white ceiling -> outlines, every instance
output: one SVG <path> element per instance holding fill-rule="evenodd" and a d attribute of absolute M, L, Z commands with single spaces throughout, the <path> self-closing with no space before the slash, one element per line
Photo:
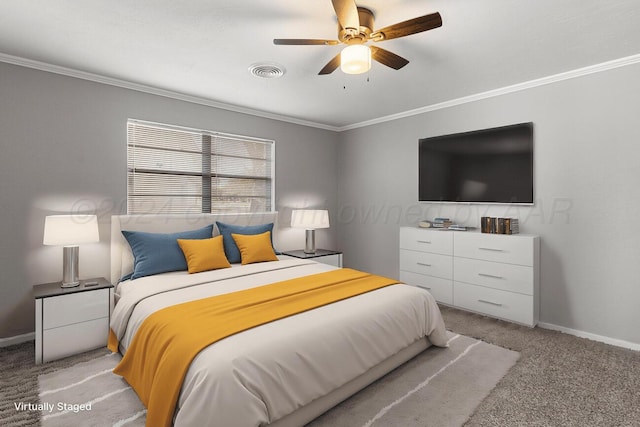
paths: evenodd
<path fill-rule="evenodd" d="M 423 107 L 626 57 L 640 54 L 640 0 L 361 0 L 357 3 L 374 11 L 378 28 L 437 11 L 442 15 L 443 26 L 430 31 L 377 44 L 410 60 L 410 64 L 397 71 L 375 62 L 369 73 L 353 76 L 337 71 L 327 76 L 317 76 L 318 71 L 341 50 L 341 46 L 274 46 L 273 38 L 337 38 L 336 20 L 330 0 L 188 0 L 109 0 L 0 0 L 0 60 L 11 62 L 20 58 L 145 85 L 233 106 L 315 123 L 322 127 L 338 129 Z M 255 62 L 275 62 L 286 67 L 286 74 L 278 79 L 260 79 L 249 75 L 248 67 Z"/>

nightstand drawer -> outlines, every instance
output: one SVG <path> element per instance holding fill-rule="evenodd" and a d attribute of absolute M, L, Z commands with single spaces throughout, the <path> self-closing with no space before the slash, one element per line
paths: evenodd
<path fill-rule="evenodd" d="M 105 347 L 107 343 L 109 327 L 109 317 L 98 319 L 46 330 L 43 331 L 43 356 L 42 361 L 46 362 L 101 347 Z"/>
<path fill-rule="evenodd" d="M 101 318 L 109 318 L 109 289 L 100 289 L 100 290 L 81 292 L 65 295 L 43 298 L 43 329 L 45 330 Z"/>
<path fill-rule="evenodd" d="M 453 240 L 452 233 L 445 230 L 430 230 L 415 228 L 406 228 L 404 227 L 400 229 L 400 249 L 405 249 L 417 251 L 437 253 L 447 255 L 452 255 L 453 251 Z"/>
<path fill-rule="evenodd" d="M 454 236 L 454 244 L 457 257 L 461 257 L 513 264 L 533 266 L 534 262 L 534 245 L 531 237 L 514 235 L 491 235 L 479 233 L 456 233 Z"/>
<path fill-rule="evenodd" d="M 445 255 L 407 250 L 400 250 L 400 270 L 423 274 L 448 279 L 452 279 L 452 257 Z"/>
<path fill-rule="evenodd" d="M 455 306 L 476 312 L 531 326 L 535 326 L 534 315 L 534 307 L 533 296 L 504 291 L 473 285 L 458 282 L 454 282 L 454 302 Z"/>
<path fill-rule="evenodd" d="M 453 303 L 453 288 L 451 280 L 404 271 L 400 271 L 400 281 L 407 284 L 423 288 L 429 291 L 437 301 L 445 304 L 452 305 Z"/>
<path fill-rule="evenodd" d="M 454 258 L 454 272 L 453 277 L 455 281 L 469 283 L 497 289 L 511 291 L 529 295 L 533 295 L 534 285 L 533 267 L 480 260 L 463 258 Z"/>
<path fill-rule="evenodd" d="M 333 254 L 335 255 L 320 256 L 322 257 L 313 258 L 313 260 L 320 263 L 342 268 L 342 254 Z"/>

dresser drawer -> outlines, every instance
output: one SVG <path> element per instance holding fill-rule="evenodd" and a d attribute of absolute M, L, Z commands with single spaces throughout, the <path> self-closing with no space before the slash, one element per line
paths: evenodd
<path fill-rule="evenodd" d="M 103 318 L 46 330 L 43 331 L 43 350 L 42 361 L 46 362 L 97 348 L 106 346 L 109 332 L 109 318 Z"/>
<path fill-rule="evenodd" d="M 533 267 L 511 264 L 507 264 L 474 259 L 454 257 L 453 279 L 456 281 L 480 285 L 487 287 L 515 292 L 528 295 L 533 295 L 534 287 L 534 276 Z"/>
<path fill-rule="evenodd" d="M 429 230 L 417 228 L 403 227 L 400 230 L 400 249 L 406 249 L 410 250 L 437 253 L 447 255 L 453 255 L 453 237 L 451 232 L 440 230 Z"/>
<path fill-rule="evenodd" d="M 534 242 L 535 237 L 529 236 L 495 235 L 476 233 L 454 233 L 454 241 L 455 253 L 457 257 L 471 258 L 512 264 L 534 266 L 534 251 L 535 247 Z"/>
<path fill-rule="evenodd" d="M 533 296 L 493 289 L 480 286 L 462 283 L 456 281 L 454 284 L 454 304 L 455 306 L 476 312 L 531 326 L 535 326 L 534 313 L 534 305 Z"/>
<path fill-rule="evenodd" d="M 421 287 L 429 291 L 437 301 L 445 304 L 452 305 L 453 303 L 453 287 L 451 279 L 446 279 L 405 271 L 400 271 L 400 280 L 404 283 L 415 286 Z"/>
<path fill-rule="evenodd" d="M 400 252 L 400 270 L 433 276 L 448 279 L 452 279 L 453 257 L 445 255 L 407 250 L 402 249 Z"/>
<path fill-rule="evenodd" d="M 43 298 L 43 329 L 45 330 L 96 319 L 109 317 L 109 289 L 101 289 L 92 291 L 83 292 L 46 298 Z"/>

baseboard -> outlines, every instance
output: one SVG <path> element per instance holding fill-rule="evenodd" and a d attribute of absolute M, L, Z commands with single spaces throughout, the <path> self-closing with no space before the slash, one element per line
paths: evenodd
<path fill-rule="evenodd" d="M 13 345 L 35 340 L 35 332 L 24 334 L 6 338 L 0 338 L 0 347 L 7 347 Z"/>
<path fill-rule="evenodd" d="M 640 344 L 599 335 L 564 327 L 549 323 L 539 322 L 537 326 L 546 329 L 558 331 L 579 337 L 588 339 L 619 347 L 621 347 L 637 351 L 640 351 Z"/>

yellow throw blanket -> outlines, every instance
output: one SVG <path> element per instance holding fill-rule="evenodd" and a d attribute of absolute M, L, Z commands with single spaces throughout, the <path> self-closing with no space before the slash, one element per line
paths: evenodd
<path fill-rule="evenodd" d="M 114 373 L 123 376 L 136 392 L 147 409 L 147 426 L 170 426 L 184 378 L 191 362 L 199 352 L 211 344 L 239 332 L 276 320 L 397 283 L 395 280 L 350 269 L 340 269 L 245 290 L 175 305 L 155 312 L 142 323 L 120 364 L 114 369 Z M 109 345 L 118 348 L 112 332 Z"/>

